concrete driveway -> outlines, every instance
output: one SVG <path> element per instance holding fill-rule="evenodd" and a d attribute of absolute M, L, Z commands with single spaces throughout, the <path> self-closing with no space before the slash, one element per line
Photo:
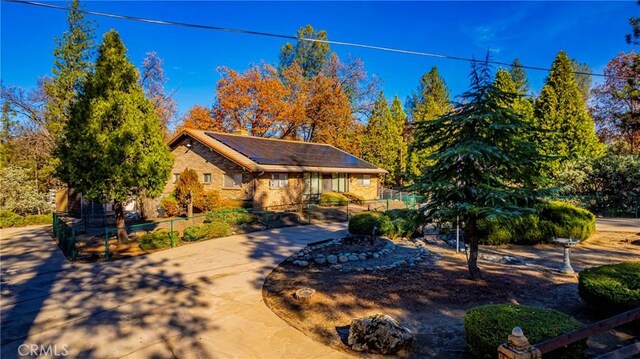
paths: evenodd
<path fill-rule="evenodd" d="M 4 230 L 1 235 L 0 258 L 2 265 L 2 313 L 1 358 L 19 358 L 19 350 L 24 354 L 33 345 L 43 346 L 72 357 L 93 358 L 310 358 L 342 357 L 346 355 L 314 341 L 287 325 L 263 304 L 261 289 L 264 278 L 276 265 L 307 242 L 336 237 L 345 231 L 345 224 L 332 224 L 324 226 L 306 226 L 278 229 L 217 239 L 184 246 L 141 257 L 107 263 L 88 264 L 70 263 L 62 255 L 44 227 Z"/>
<path fill-rule="evenodd" d="M 599 231 L 628 232 L 640 233 L 640 218 L 596 218 L 596 230 Z"/>

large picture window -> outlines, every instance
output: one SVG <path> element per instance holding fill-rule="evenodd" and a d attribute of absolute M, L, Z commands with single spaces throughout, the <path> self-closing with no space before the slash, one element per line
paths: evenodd
<path fill-rule="evenodd" d="M 270 187 L 275 188 L 283 188 L 288 186 L 288 177 L 286 173 L 273 173 L 275 174 L 271 174 Z"/>
<path fill-rule="evenodd" d="M 332 176 L 332 191 L 337 192 L 347 192 L 349 191 L 348 184 L 348 175 L 344 173 L 333 173 Z"/>
<path fill-rule="evenodd" d="M 225 173 L 224 176 L 224 182 L 223 187 L 226 188 L 231 188 L 236 189 L 241 188 L 242 184 L 242 174 L 240 173 L 230 173 L 232 174 Z"/>

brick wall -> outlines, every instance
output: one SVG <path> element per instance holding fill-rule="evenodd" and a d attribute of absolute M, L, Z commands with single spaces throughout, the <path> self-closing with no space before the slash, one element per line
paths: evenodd
<path fill-rule="evenodd" d="M 359 195 L 363 197 L 367 200 L 375 199 L 378 197 L 379 177 L 378 175 L 372 174 L 370 176 L 370 185 L 366 186 L 357 184 L 357 179 L 363 175 L 351 174 L 349 177 L 349 192 Z"/>
<path fill-rule="evenodd" d="M 258 208 L 263 209 L 264 207 L 285 204 L 293 204 L 303 202 L 304 181 L 302 173 L 288 173 L 288 186 L 281 188 L 272 188 L 270 185 L 271 173 L 264 173 L 257 178 L 255 197 L 254 195 L 254 208 Z"/>
<path fill-rule="evenodd" d="M 174 174 L 183 172 L 186 168 L 194 169 L 198 174 L 201 183 L 203 180 L 204 173 L 211 173 L 211 183 L 203 183 L 204 191 L 215 190 L 219 191 L 222 198 L 232 200 L 250 200 L 253 196 L 253 174 L 248 172 L 243 171 L 242 167 L 231 161 L 197 141 L 193 139 L 191 148 L 187 148 L 188 139 L 185 139 L 172 150 L 175 160 L 170 177 L 164 190 L 162 195 L 167 195 L 173 192 L 175 187 L 174 180 Z M 231 174 L 238 173 L 242 173 L 242 187 L 238 189 L 228 189 L 223 187 L 225 173 Z"/>

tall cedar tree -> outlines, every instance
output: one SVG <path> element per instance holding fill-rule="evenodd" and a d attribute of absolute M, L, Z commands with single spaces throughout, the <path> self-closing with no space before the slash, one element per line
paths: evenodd
<path fill-rule="evenodd" d="M 54 39 L 57 45 L 53 52 L 54 58 L 53 75 L 51 79 L 43 84 L 46 101 L 44 112 L 46 123 L 46 128 L 52 141 L 50 149 L 53 149 L 70 116 L 71 103 L 91 70 L 91 59 L 94 49 L 94 26 L 86 19 L 81 9 L 79 0 L 73 0 L 69 5 L 69 10 L 67 16 L 68 29 L 64 32 L 62 37 Z"/>
<path fill-rule="evenodd" d="M 591 67 L 586 63 L 581 63 L 575 59 L 571 59 L 571 63 L 580 92 L 585 102 L 589 100 L 590 96 L 592 82 Z"/>
<path fill-rule="evenodd" d="M 594 158 L 603 155 L 604 147 L 595 134 L 594 122 L 587 111 L 586 105 L 575 77 L 571 61 L 565 52 L 561 51 L 557 56 L 539 96 L 535 103 L 535 122 L 546 132 L 541 132 L 537 140 L 539 145 L 547 155 L 553 155 L 558 157 L 550 166 L 548 170 L 553 176 L 564 163 L 575 158 Z"/>
<path fill-rule="evenodd" d="M 400 100 L 397 95 L 391 105 L 391 115 L 394 129 L 396 129 L 397 138 L 393 141 L 397 142 L 398 160 L 394 166 L 395 179 L 393 179 L 395 184 L 399 185 L 403 185 L 403 181 L 406 174 L 408 154 L 408 146 L 405 135 L 408 115 L 407 117 Z"/>
<path fill-rule="evenodd" d="M 451 219 L 459 216 L 464 224 L 466 238 L 470 248 L 468 267 L 472 279 L 481 278 L 481 272 L 477 265 L 479 237 L 478 222 L 484 219 L 519 215 L 532 211 L 531 207 L 542 193 L 537 189 L 541 182 L 537 168 L 539 153 L 534 143 L 524 140 L 526 133 L 536 130 L 506 105 L 513 101 L 514 94 L 500 90 L 492 81 L 489 65 L 486 61 L 481 63 L 474 62 L 472 66 L 470 90 L 461 96 L 461 102 L 455 105 L 455 109 L 436 119 L 416 123 L 415 144 L 416 149 L 434 148 L 428 159 L 431 161 L 416 184 L 416 189 L 428 197 L 430 205 L 424 209 L 427 219 Z"/>
<path fill-rule="evenodd" d="M 408 110 L 411 126 L 417 126 L 419 123 L 431 121 L 447 113 L 451 108 L 450 92 L 438 70 L 435 66 L 421 77 L 418 89 L 408 100 Z M 433 149 L 425 148 L 419 148 L 412 137 L 410 132 L 409 139 L 410 147 L 408 153 L 408 172 L 411 178 L 415 178 L 420 176 L 425 165 L 426 158 L 429 156 Z"/>
<path fill-rule="evenodd" d="M 367 128 L 362 140 L 363 156 L 366 160 L 376 165 L 389 171 L 389 175 L 386 178 L 385 183 L 390 184 L 395 183 L 396 178 L 400 175 L 399 163 L 402 150 L 402 141 L 401 141 L 404 123 L 404 119 L 400 122 L 394 117 L 386 99 L 382 91 L 378 93 L 378 98 L 374 104 L 372 114 L 368 121 Z"/>
<path fill-rule="evenodd" d="M 528 80 L 527 75 L 520 61 L 517 58 L 512 62 L 510 70 L 510 74 L 516 86 L 517 92 L 522 95 L 527 95 L 530 89 L 530 85 Z"/>
<path fill-rule="evenodd" d="M 95 69 L 84 82 L 79 97 L 72 105 L 70 118 L 57 151 L 60 159 L 57 171 L 60 178 L 76 188 L 88 198 L 105 202 L 113 199 L 119 243 L 128 243 L 125 227 L 124 204 L 138 196 L 154 197 L 160 194 L 168 178 L 174 160 L 164 140 L 162 126 L 153 106 L 138 83 L 139 73 L 126 56 L 126 49 L 115 29 L 105 34 L 99 50 Z"/>
<path fill-rule="evenodd" d="M 304 41 L 303 38 L 309 39 L 326 40 L 328 39 L 326 30 L 317 31 L 309 24 L 304 27 L 299 29 L 297 34 L 298 40 L 295 45 L 288 42 L 281 48 L 279 70 L 281 72 L 287 67 L 297 64 L 302 70 L 304 77 L 309 79 L 317 75 L 321 72 L 323 65 L 327 60 L 330 49 L 330 45 L 326 43 L 311 41 Z"/>
<path fill-rule="evenodd" d="M 197 172 L 192 169 L 186 168 L 180 175 L 178 180 L 175 185 L 175 195 L 181 206 L 187 208 L 187 216 L 189 217 L 193 216 L 193 206 L 194 202 L 198 202 L 204 191 L 203 185 L 200 181 Z"/>
<path fill-rule="evenodd" d="M 609 62 L 604 70 L 606 77 L 605 82 L 593 89 L 593 103 L 592 112 L 598 126 L 598 133 L 604 140 L 610 143 L 621 141 L 628 145 L 630 154 L 640 155 L 640 55 L 632 51 L 627 54 L 621 53 Z"/>

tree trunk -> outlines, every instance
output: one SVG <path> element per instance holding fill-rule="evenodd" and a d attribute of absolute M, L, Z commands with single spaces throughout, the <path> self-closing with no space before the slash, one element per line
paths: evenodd
<path fill-rule="evenodd" d="M 127 232 L 125 227 L 124 206 L 123 202 L 115 201 L 114 203 L 115 221 L 116 219 L 117 236 L 118 242 L 122 244 L 128 244 L 129 242 Z"/>
<path fill-rule="evenodd" d="M 189 195 L 187 209 L 187 217 L 190 218 L 193 216 L 193 197 L 191 192 L 190 190 Z"/>
<path fill-rule="evenodd" d="M 466 237 L 465 239 L 469 245 L 468 269 L 472 280 L 477 280 L 482 278 L 481 272 L 477 264 L 479 248 L 478 249 L 479 235 L 477 225 L 477 219 L 474 217 L 469 217 L 465 223 L 465 231 Z"/>

